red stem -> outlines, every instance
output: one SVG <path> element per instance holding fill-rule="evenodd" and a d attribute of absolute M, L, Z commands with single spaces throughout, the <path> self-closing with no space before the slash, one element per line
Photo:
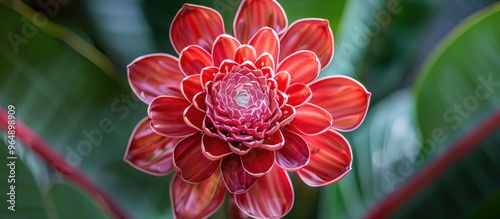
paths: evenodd
<path fill-rule="evenodd" d="M 452 165 L 463 157 L 470 151 L 479 145 L 481 141 L 493 133 L 500 125 L 500 111 L 496 111 L 491 117 L 487 118 L 473 130 L 460 139 L 453 145 L 441 156 L 434 160 L 419 172 L 400 188 L 388 196 L 368 213 L 364 218 L 387 218 L 394 213 L 406 203 L 418 194 L 425 188 L 430 185 L 433 181 L 441 175 Z"/>
<path fill-rule="evenodd" d="M 67 163 L 64 157 L 55 150 L 32 130 L 16 118 L 15 128 L 16 134 L 16 138 L 21 140 L 25 144 L 27 148 L 33 151 L 55 170 L 79 186 L 84 190 L 107 212 L 116 218 L 129 218 L 126 213 L 121 210 L 116 203 L 113 202 L 111 198 L 106 195 L 100 188 L 95 185 L 78 169 Z M 4 130 L 8 130 L 8 115 L 3 108 L 0 107 L 0 125 Z"/>

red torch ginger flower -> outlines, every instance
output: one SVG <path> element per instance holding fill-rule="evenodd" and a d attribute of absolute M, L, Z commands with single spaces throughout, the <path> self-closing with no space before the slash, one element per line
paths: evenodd
<path fill-rule="evenodd" d="M 219 13 L 207 7 L 185 4 L 174 18 L 170 30 L 170 38 L 173 46 L 179 54 L 179 58 L 166 54 L 152 54 L 140 57 L 127 66 L 130 85 L 139 98 L 149 105 L 148 117 L 139 122 L 130 139 L 125 160 L 138 169 L 154 175 L 164 175 L 174 169 L 176 173 L 170 185 L 170 192 L 175 218 L 205 218 L 216 212 L 227 193 L 236 207 L 246 215 L 258 218 L 279 218 L 287 214 L 293 205 L 294 193 L 287 171 L 295 172 L 304 183 L 314 187 L 328 185 L 341 179 L 350 169 L 352 158 L 349 142 L 336 131 L 351 131 L 362 123 L 369 105 L 370 94 L 359 82 L 344 76 L 331 76 L 315 81 L 320 71 L 329 64 L 333 56 L 333 35 L 326 19 L 304 19 L 296 21 L 287 28 L 287 18 L 281 6 L 274 0 L 243 0 L 235 18 L 232 36 L 225 33 L 222 19 Z"/>

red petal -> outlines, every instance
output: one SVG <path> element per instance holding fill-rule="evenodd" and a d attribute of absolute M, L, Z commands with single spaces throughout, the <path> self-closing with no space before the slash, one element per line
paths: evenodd
<path fill-rule="evenodd" d="M 254 34 L 258 32 L 261 28 L 266 26 L 272 28 L 279 34 L 283 33 L 288 23 L 286 15 L 283 9 L 279 3 L 274 0 L 270 1 L 243 0 L 239 8 L 234 20 L 233 27 L 233 35 L 242 43 L 247 43 Z"/>
<path fill-rule="evenodd" d="M 302 19 L 293 22 L 281 38 L 280 57 L 282 59 L 300 50 L 308 50 L 315 53 L 320 61 L 322 69 L 326 68 L 332 60 L 334 51 L 333 34 L 330 28 L 328 19 Z"/>
<path fill-rule="evenodd" d="M 253 148 L 246 154 L 241 157 L 241 162 L 245 170 L 250 174 L 254 176 L 259 177 L 269 172 L 274 164 L 275 159 L 275 155 L 274 151 L 258 148 Z"/>
<path fill-rule="evenodd" d="M 309 86 L 313 92 L 313 96 L 310 102 L 319 106 L 325 109 L 332 115 L 333 119 L 332 127 L 337 130 L 344 131 L 350 131 L 356 129 L 361 124 L 365 117 L 368 109 L 371 94 L 365 89 L 363 85 L 351 78 L 344 76 L 331 76 L 314 82 Z"/>
<path fill-rule="evenodd" d="M 168 54 L 149 54 L 151 55 L 142 56 L 136 59 L 127 66 L 128 72 L 128 80 L 133 91 L 141 100 L 147 104 L 149 104 L 155 97 L 163 95 L 182 97 L 182 94 L 180 90 L 180 83 L 184 76 L 179 68 L 178 59 Z"/>
<path fill-rule="evenodd" d="M 315 105 L 309 103 L 296 109 L 295 117 L 290 124 L 293 131 L 297 131 L 300 133 L 307 135 L 315 135 L 323 132 L 327 130 L 331 127 L 332 123 L 332 118 L 330 114 L 325 110 Z"/>
<path fill-rule="evenodd" d="M 192 183 L 198 183 L 202 182 L 210 177 L 216 170 L 219 166 L 219 162 L 210 160 L 205 157 L 201 148 L 201 144 L 202 134 L 195 134 L 181 140 L 176 146 L 173 154 L 175 167 L 181 171 L 179 173 L 183 180 Z"/>
<path fill-rule="evenodd" d="M 190 106 L 190 103 L 183 98 L 172 97 L 168 96 L 161 96 L 154 99 L 149 106 L 148 113 L 151 119 L 151 126 L 154 131 L 159 134 L 168 137 L 174 138 L 178 138 L 187 136 L 196 132 L 196 129 L 194 129 L 185 123 L 183 116 L 185 109 Z"/>
<path fill-rule="evenodd" d="M 270 172 L 264 176 L 258 179 L 256 184 L 250 189 L 246 193 L 234 195 L 236 203 L 240 209 L 246 214 L 252 217 L 259 218 L 280 218 L 287 214 L 292 208 L 294 200 L 294 191 L 289 177 L 286 171 L 275 165 Z"/>
<path fill-rule="evenodd" d="M 201 76 L 201 83 L 204 88 L 206 84 L 209 81 L 213 80 L 215 74 L 219 72 L 219 68 L 214 66 L 210 66 L 212 67 L 206 67 L 202 69 Z"/>
<path fill-rule="evenodd" d="M 307 185 L 315 187 L 328 185 L 338 181 L 344 177 L 351 168 L 352 156 L 351 150 L 349 144 L 345 138 L 334 130 L 331 129 L 326 132 L 317 136 L 302 136 L 307 142 L 311 151 L 311 158 L 309 164 L 297 172 L 297 174 Z"/>
<path fill-rule="evenodd" d="M 283 135 L 280 130 L 278 130 L 272 134 L 266 135 L 266 136 L 262 144 L 256 145 L 259 147 L 263 149 L 270 150 L 277 150 L 284 146 L 285 141 Z"/>
<path fill-rule="evenodd" d="M 226 59 L 232 59 L 234 56 L 237 49 L 240 45 L 240 44 L 237 39 L 229 35 L 225 34 L 224 34 L 216 38 L 212 51 L 213 62 L 215 66 L 219 66 L 222 61 Z"/>
<path fill-rule="evenodd" d="M 132 133 L 124 158 L 125 161 L 141 171 L 154 175 L 166 175 L 173 169 L 172 156 L 174 147 L 180 139 L 167 138 L 159 135 L 152 131 L 150 127 L 149 119 L 145 118 L 139 122 Z"/>
<path fill-rule="evenodd" d="M 174 18 L 169 31 L 171 43 L 176 51 L 178 53 L 186 47 L 190 45 L 197 45 L 207 51 L 211 51 L 213 43 L 217 36 L 225 33 L 222 17 L 218 12 L 210 8 L 202 6 L 189 4 L 184 4 Z"/>
<path fill-rule="evenodd" d="M 193 101 L 194 100 L 192 104 L 199 110 L 203 112 L 206 112 L 206 103 L 205 101 L 206 97 L 206 93 L 202 92 L 199 93 L 193 97 Z"/>
<path fill-rule="evenodd" d="M 179 59 L 180 64 L 180 68 L 185 75 L 196 75 L 201 73 L 202 69 L 208 66 L 213 66 L 212 59 L 209 53 L 200 47 L 196 45 L 192 45 L 185 48 L 181 51 Z"/>
<path fill-rule="evenodd" d="M 230 150 L 227 142 L 223 141 L 218 138 L 213 138 L 206 135 L 204 135 L 202 141 L 202 150 L 205 156 L 206 157 L 211 160 L 218 160 L 231 154 L 232 154 L 232 151 Z"/>
<path fill-rule="evenodd" d="M 294 119 L 296 114 L 296 110 L 295 107 L 290 106 L 292 105 L 285 104 L 285 106 L 281 109 L 282 111 L 282 117 L 279 119 L 280 127 L 282 127 L 289 124 Z"/>
<path fill-rule="evenodd" d="M 241 64 L 242 63 L 248 60 L 252 62 L 254 62 L 256 58 L 256 53 L 254 48 L 248 45 L 241 45 L 237 50 L 234 57 L 234 61 Z"/>
<path fill-rule="evenodd" d="M 186 109 L 183 114 L 185 123 L 191 127 L 199 131 L 202 131 L 203 126 L 203 122 L 207 113 L 203 112 L 196 108 L 196 106 L 192 105 L 187 108 Z"/>
<path fill-rule="evenodd" d="M 251 148 L 246 146 L 243 144 L 239 142 L 231 142 L 227 145 L 229 145 L 230 150 L 234 153 L 238 155 L 244 155 L 248 153 L 251 149 Z"/>
<path fill-rule="evenodd" d="M 275 64 L 274 59 L 270 53 L 266 52 L 264 52 L 255 62 L 256 67 L 259 69 L 261 69 L 267 66 L 269 66 L 273 71 L 275 68 Z"/>
<path fill-rule="evenodd" d="M 184 96 L 188 101 L 193 102 L 194 98 L 195 95 L 203 91 L 199 75 L 191 75 L 184 78 L 181 83 L 181 90 Z"/>
<path fill-rule="evenodd" d="M 312 93 L 311 89 L 307 86 L 303 84 L 296 84 L 298 83 L 291 85 L 286 91 L 286 92 L 289 96 L 288 101 L 287 103 L 293 106 L 297 107 L 302 105 L 308 102 L 312 97 Z"/>
<path fill-rule="evenodd" d="M 232 60 L 227 59 L 225 60 L 221 63 L 221 64 L 219 68 L 219 71 L 222 73 L 226 73 L 231 71 L 234 67 L 239 66 L 239 64 Z"/>
<path fill-rule="evenodd" d="M 291 171 L 297 170 L 303 167 L 308 164 L 310 157 L 310 152 L 307 144 L 305 140 L 300 136 L 290 131 L 286 130 L 282 130 L 286 143 L 281 149 L 276 151 L 276 161 L 278 165 L 284 169 Z"/>
<path fill-rule="evenodd" d="M 286 90 L 290 84 L 291 80 L 291 78 L 288 72 L 284 71 L 280 71 L 274 77 L 278 84 L 278 89 L 282 91 L 286 91 Z"/>
<path fill-rule="evenodd" d="M 227 188 L 229 192 L 236 194 L 240 194 L 245 192 L 252 187 L 258 178 L 251 175 L 246 172 L 243 168 L 240 161 L 240 156 L 233 154 L 223 159 L 221 165 L 221 170 L 224 181 Z"/>
<path fill-rule="evenodd" d="M 274 59 L 278 60 L 280 42 L 276 32 L 272 29 L 268 27 L 263 27 L 252 37 L 248 44 L 254 47 L 256 52 L 256 56 L 261 56 L 263 53 L 268 52 Z"/>
<path fill-rule="evenodd" d="M 175 175 L 172 180 L 170 186 L 170 196 L 175 218 L 179 219 L 190 218 L 207 218 L 219 209 L 223 202 L 226 192 L 219 174 L 213 174 L 210 178 L 199 184 L 190 184 L 183 181 L 179 175 Z"/>
<path fill-rule="evenodd" d="M 314 53 L 306 50 L 302 50 L 295 53 L 285 58 L 279 65 L 277 71 L 286 71 L 290 74 L 291 78 L 291 83 L 301 83 L 306 84 L 316 79 L 319 74 L 320 70 L 320 65 L 319 61 Z"/>

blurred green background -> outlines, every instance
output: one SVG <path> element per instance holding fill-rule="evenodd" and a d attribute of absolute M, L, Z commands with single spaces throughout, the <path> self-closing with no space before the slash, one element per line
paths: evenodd
<path fill-rule="evenodd" d="M 478 137 L 478 127 L 500 115 L 500 3 L 494 0 L 311 0 L 280 0 L 290 23 L 300 18 L 317 17 L 329 19 L 335 38 L 335 55 L 332 63 L 320 75 L 344 74 L 359 80 L 372 94 L 371 104 L 366 120 L 360 128 L 345 135 L 351 144 L 354 156 L 353 169 L 340 183 L 321 188 L 308 188 L 293 175 L 296 196 L 294 207 L 286 218 L 354 218 L 367 217 L 403 187 L 416 180 L 415 175 L 435 168 L 434 162 L 445 168 L 438 176 L 421 182 L 426 185 L 389 215 L 394 218 L 499 218 L 500 211 L 500 123 L 487 130 L 479 130 L 485 135 Z M 132 218 L 172 218 L 168 188 L 171 175 L 160 177 L 151 176 L 136 170 L 122 160 L 130 134 L 138 121 L 146 115 L 146 105 L 135 100 L 126 80 L 126 65 L 138 56 L 155 52 L 175 54 L 168 37 L 170 22 L 185 1 L 135 0 L 82 1 L 60 0 L 0 1 L 0 106 L 5 109 L 10 103 L 16 107 L 16 118 L 26 123 L 115 200 Z M 76 186 L 67 181 L 34 154 L 19 143 L 16 148 L 19 159 L 16 168 L 16 212 L 8 211 L 6 201 L 1 200 L 0 218 L 107 218 L 111 217 Z M 193 0 L 188 2 L 214 8 L 223 15 L 228 34 L 240 0 Z M 7 201 L 6 134 L 2 131 L 0 177 L 0 194 Z M 77 145 L 83 141 L 91 141 L 92 148 L 84 153 L 77 152 Z M 102 132 L 102 138 L 92 142 L 85 134 L 89 132 Z M 461 143 L 471 147 L 463 156 L 456 156 Z M 100 123 L 111 123 L 113 131 L 106 133 L 100 129 Z M 225 211 L 222 207 L 212 218 L 226 218 Z M 451 154 L 454 159 L 447 165 L 443 165 L 443 158 Z M 477 140 L 471 146 L 468 137 Z"/>

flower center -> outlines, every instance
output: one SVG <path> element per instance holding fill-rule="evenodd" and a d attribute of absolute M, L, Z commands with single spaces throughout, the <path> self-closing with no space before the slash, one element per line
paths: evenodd
<path fill-rule="evenodd" d="M 262 141 L 266 135 L 276 131 L 275 122 L 282 114 L 277 103 L 276 97 L 276 86 L 270 86 L 269 79 L 264 76 L 260 70 L 251 70 L 247 68 L 237 66 L 226 72 L 220 72 L 214 75 L 214 79 L 207 84 L 207 96 L 205 100 L 207 107 L 207 115 L 210 125 L 213 129 L 208 128 L 209 134 L 217 135 L 221 139 L 226 141 L 245 142 Z"/>
<path fill-rule="evenodd" d="M 247 107 L 248 105 L 248 103 L 251 97 L 248 91 L 244 90 L 237 92 L 236 96 L 234 98 L 239 106 Z"/>

